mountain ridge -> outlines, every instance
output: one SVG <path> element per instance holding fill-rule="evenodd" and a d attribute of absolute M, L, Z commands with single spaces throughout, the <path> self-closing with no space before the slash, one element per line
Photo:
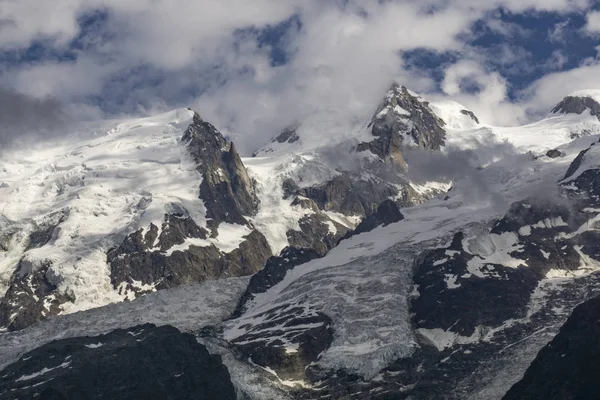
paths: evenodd
<path fill-rule="evenodd" d="M 0 302 L 0 322 L 12 332 L 0 333 L 0 348 L 7 349 L 0 364 L 12 368 L 22 353 L 62 338 L 101 334 L 149 322 L 176 325 L 222 358 L 239 396 L 250 399 L 329 398 L 428 398 L 441 391 L 449 398 L 502 398 L 577 306 L 600 291 L 600 253 L 596 228 L 599 217 L 600 120 L 564 99 L 560 111 L 541 121 L 521 127 L 493 127 L 479 121 L 473 113 L 456 103 L 430 103 L 403 87 L 394 84 L 363 129 L 319 146 L 303 142 L 302 124 L 285 130 L 266 146 L 275 150 L 246 158 L 214 126 L 187 108 L 148 118 L 125 121 L 104 133 L 28 157 L 19 152 L 1 160 L 0 197 L 6 200 L 0 211 L 0 275 L 7 290 Z M 412 169 L 425 167 L 434 163 L 429 174 Z"/>

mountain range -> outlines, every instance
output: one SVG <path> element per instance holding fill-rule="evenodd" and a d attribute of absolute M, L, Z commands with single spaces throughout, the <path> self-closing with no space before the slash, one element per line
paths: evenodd
<path fill-rule="evenodd" d="M 499 127 L 489 125 L 455 101 L 433 102 L 394 82 L 367 119 L 355 121 L 349 130 L 332 129 L 319 115 L 294 122 L 248 157 L 240 155 L 234 143 L 194 110 L 179 109 L 150 117 L 77 125 L 66 135 L 31 147 L 3 152 L 0 162 L 0 399 L 456 399 L 595 398 L 597 356 L 600 264 L 600 90 L 577 91 L 558 102 L 545 119 L 525 126 Z"/>

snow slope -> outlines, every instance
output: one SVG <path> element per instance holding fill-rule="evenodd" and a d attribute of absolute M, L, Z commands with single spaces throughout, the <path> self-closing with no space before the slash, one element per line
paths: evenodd
<path fill-rule="evenodd" d="M 80 131 L 70 136 L 68 140 L 48 143 L 33 149 L 25 149 L 2 155 L 0 162 L 0 223 L 19 232 L 12 239 L 8 252 L 0 252 L 0 294 L 4 294 L 7 283 L 21 258 L 24 254 L 23 273 L 50 262 L 55 275 L 60 276 L 59 291 L 73 293 L 76 299 L 74 304 L 67 303 L 63 312 L 68 313 L 123 300 L 112 288 L 106 258 L 108 249 L 119 244 L 126 235 L 141 228 L 146 229 L 151 222 L 160 229 L 165 213 L 181 213 L 189 216 L 200 226 L 206 226 L 204 205 L 199 196 L 200 175 L 196 170 L 197 166 L 188 154 L 181 137 L 193 119 L 193 112 L 187 109 L 180 109 L 152 117 L 107 123 L 101 135 Z M 189 243 L 197 245 L 214 244 L 226 253 L 236 248 L 246 230 L 236 226 L 223 227 L 225 234 L 204 243 Z M 41 247 L 27 250 L 27 235 L 39 226 L 58 223 L 59 227 L 48 243 Z"/>
<path fill-rule="evenodd" d="M 469 111 L 458 102 L 448 100 L 446 101 L 430 102 L 430 106 L 435 113 L 446 122 L 448 128 L 455 129 L 468 129 L 477 127 L 478 123 L 469 116 L 461 112 L 464 111 Z"/>

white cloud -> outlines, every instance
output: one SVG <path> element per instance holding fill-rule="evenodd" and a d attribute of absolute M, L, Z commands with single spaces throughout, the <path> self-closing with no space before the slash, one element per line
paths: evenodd
<path fill-rule="evenodd" d="M 596 34 L 600 33 L 600 11 L 592 11 L 587 14 L 587 21 L 586 25 L 584 29 L 589 33 L 592 34 Z"/>
<path fill-rule="evenodd" d="M 529 88 L 526 103 L 532 112 L 542 115 L 546 113 L 564 97 L 575 91 L 587 89 L 600 89 L 600 64 L 596 62 L 589 65 L 585 65 L 571 70 L 553 73 L 547 75 L 532 84 Z"/>
<path fill-rule="evenodd" d="M 565 20 L 554 25 L 553 29 L 549 31 L 548 36 L 551 43 L 565 43 L 565 37 L 567 28 L 570 22 L 569 20 Z"/>
<path fill-rule="evenodd" d="M 0 9 L 0 48 L 18 48 L 27 47 L 33 41 L 41 38 L 50 39 L 57 45 L 64 45 L 78 33 L 79 27 L 77 23 L 76 16 L 82 5 L 81 0 L 58 0 L 50 2 L 40 1 L 4 0 Z"/>
<path fill-rule="evenodd" d="M 301 14 L 305 30 L 289 44 L 298 51 L 293 60 L 287 65 L 274 69 L 268 80 L 231 79 L 227 85 L 204 95 L 198 103 L 198 108 L 210 119 L 224 121 L 242 148 L 247 148 L 267 140 L 285 125 L 310 115 L 323 123 L 341 131 L 350 129 L 357 119 L 370 117 L 386 89 L 394 78 L 416 90 L 429 89 L 430 80 L 414 79 L 404 71 L 399 51 L 425 46 L 436 50 L 459 49 L 461 45 L 455 36 L 464 30 L 472 20 L 468 14 L 449 9 L 434 15 L 422 14 L 418 6 L 410 4 L 370 4 L 363 8 L 366 16 L 333 7 L 307 9 Z M 258 57 L 253 61 L 264 69 L 264 59 Z M 249 135 L 236 134 L 237 132 L 253 133 Z"/>
<path fill-rule="evenodd" d="M 474 112 L 479 118 L 487 123 L 502 125 L 513 125 L 523 121 L 525 116 L 524 110 L 519 106 L 510 102 L 507 95 L 507 81 L 496 72 L 488 70 L 478 63 L 470 60 L 463 60 L 446 68 L 444 78 L 441 86 L 445 95 L 431 95 L 431 99 L 451 98 Z M 474 92 L 462 89 L 461 83 L 465 78 L 477 84 L 479 90 Z"/>
<path fill-rule="evenodd" d="M 373 111 L 389 83 L 395 79 L 416 91 L 431 92 L 435 85 L 427 73 L 405 69 L 399 54 L 404 51 L 422 47 L 437 51 L 456 50 L 466 58 L 445 71 L 444 90 L 478 113 L 482 119 L 498 123 L 507 123 L 523 116 L 506 98 L 507 82 L 498 73 L 482 68 L 484 55 L 473 52 L 456 35 L 468 32 L 472 23 L 501 6 L 512 12 L 532 10 L 566 12 L 587 7 L 588 0 L 412 0 L 394 1 L 352 0 L 345 2 L 314 0 L 206 0 L 191 2 L 179 0 L 57 0 L 50 3 L 37 0 L 5 0 L 0 8 L 0 49 L 23 49 L 39 38 L 61 48 L 80 33 L 76 18 L 95 10 L 105 10 L 108 16 L 107 33 L 96 46 L 79 51 L 77 61 L 63 62 L 51 61 L 5 69 L 0 81 L 30 95 L 40 97 L 52 96 L 78 104 L 88 95 L 113 95 L 128 106 L 154 108 L 180 106 L 198 91 L 205 91 L 194 103 L 202 115 L 233 135 L 244 151 L 252 150 L 293 120 L 317 114 L 337 129 L 347 129 L 355 119 Z M 259 48 L 255 35 L 233 36 L 238 29 L 276 24 L 298 14 L 303 28 L 288 38 L 287 48 L 295 54 L 288 64 L 275 67 L 271 65 L 267 48 Z M 478 93 L 463 93 L 458 82 L 465 77 L 473 79 L 482 87 Z M 527 34 L 517 27 L 505 25 L 498 20 L 492 20 L 492 28 L 503 34 Z M 521 54 L 507 45 L 499 49 L 505 62 L 518 64 Z M 556 53 L 551 65 L 564 65 L 564 54 Z M 138 84 L 146 78 L 153 81 L 153 85 Z"/>

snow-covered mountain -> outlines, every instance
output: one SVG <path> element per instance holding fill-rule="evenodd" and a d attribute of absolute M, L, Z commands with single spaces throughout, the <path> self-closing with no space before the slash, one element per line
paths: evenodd
<path fill-rule="evenodd" d="M 212 125 L 187 108 L 144 119 L 108 122 L 91 131 L 81 128 L 67 138 L 45 143 L 36 148 L 1 154 L 0 173 L 0 323 L 7 332 L 0 335 L 0 364 L 7 368 L 0 380 L 0 398 L 24 398 L 49 390 L 60 391 L 58 382 L 80 383 L 85 373 L 68 360 L 109 359 L 117 346 L 133 347 L 116 328 L 153 338 L 144 350 L 123 352 L 124 360 L 149 352 L 170 331 L 143 324 L 170 325 L 195 335 L 201 346 L 188 351 L 220 355 L 239 398 L 415 398 L 500 398 L 521 378 L 539 350 L 552 339 L 576 305 L 598 293 L 600 286 L 597 222 L 600 217 L 600 147 L 600 102 L 595 91 L 576 92 L 560 102 L 544 120 L 521 127 L 492 127 L 456 102 L 432 102 L 394 83 L 369 118 L 352 124 L 356 128 L 341 132 L 314 117 L 291 125 L 247 159 Z M 199 373 L 204 368 L 193 363 L 163 374 Z M 79 336 L 106 335 L 96 339 L 111 346 L 93 348 Z M 55 346 L 63 361 L 46 363 L 47 346 Z M 169 380 L 175 397 L 186 390 L 175 380 Z M 204 355 L 197 362 L 220 364 Z"/>

